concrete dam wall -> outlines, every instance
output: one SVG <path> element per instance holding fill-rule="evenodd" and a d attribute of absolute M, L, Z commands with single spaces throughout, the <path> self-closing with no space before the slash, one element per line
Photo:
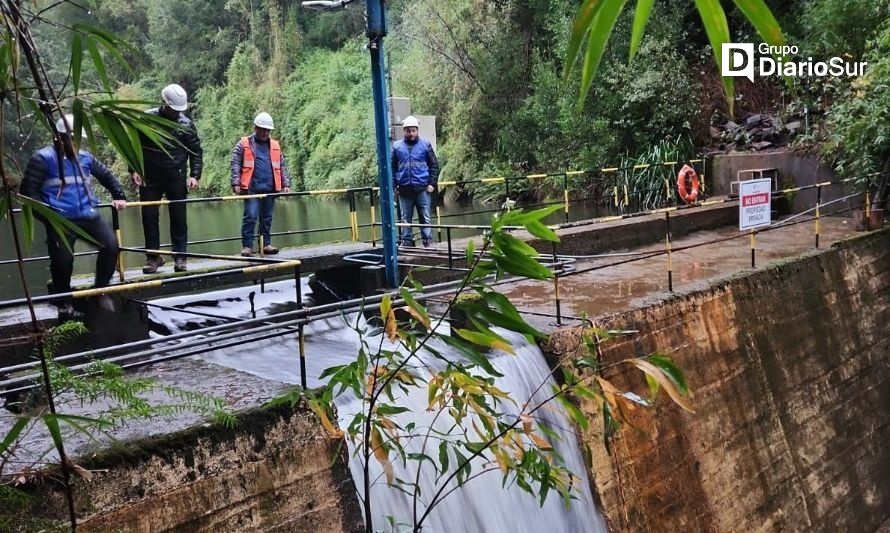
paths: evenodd
<path fill-rule="evenodd" d="M 348 532 L 363 530 L 354 484 L 345 467 L 346 449 L 332 440 L 306 405 L 302 404 L 252 410 L 241 414 L 234 430 L 216 426 L 203 426 L 154 438 L 125 443 L 96 455 L 79 459 L 78 464 L 94 472 L 90 480 L 78 480 L 74 488 L 80 532 L 180 532 L 255 531 L 283 532 L 300 531 Z M 46 517 L 66 521 L 65 495 L 60 488 L 46 485 L 37 488 L 31 515 L 16 520 L 24 531 L 37 531 L 35 518 Z"/>
<path fill-rule="evenodd" d="M 601 328 L 639 330 L 638 334 L 613 340 L 603 348 L 604 364 L 657 351 L 673 356 L 683 369 L 692 390 L 695 413 L 686 413 L 662 398 L 653 410 L 630 413 L 633 426 L 622 429 L 606 453 L 598 404 L 579 402 L 591 418 L 590 431 L 580 435 L 591 451 L 588 472 L 595 498 L 613 531 L 874 531 L 890 516 L 890 325 L 890 229 L 841 242 L 831 248 L 711 284 L 706 287 L 600 320 Z M 78 462 L 96 472 L 91 481 L 79 480 L 76 492 L 82 531 L 361 531 L 361 512 L 344 454 L 305 406 L 264 408 L 244 414 L 235 430 L 205 427 L 129 444 Z M 65 517 L 64 495 L 44 485 L 33 508 L 35 515 Z M 576 344 L 581 331 L 568 329 L 553 335 L 551 351 L 559 353 Z M 642 391 L 645 385 L 637 373 L 618 373 L 608 376 L 618 385 Z"/>
<path fill-rule="evenodd" d="M 592 450 L 591 480 L 612 531 L 875 531 L 890 515 L 890 337 L 890 231 L 885 230 L 842 242 L 826 250 L 730 279 L 660 303 L 607 318 L 597 325 L 609 329 L 638 329 L 641 333 L 605 345 L 604 364 L 657 351 L 673 356 L 684 371 L 693 393 L 693 415 L 661 398 L 653 411 L 637 410 L 629 417 L 636 429 L 624 427 L 613 442 L 611 457 L 604 447 L 599 406 L 581 402 L 593 420 L 584 439 Z M 638 374 L 628 372 L 610 376 L 615 383 L 641 391 L 645 388 Z M 553 340 L 555 353 L 577 344 L 578 331 L 559 333 Z"/>

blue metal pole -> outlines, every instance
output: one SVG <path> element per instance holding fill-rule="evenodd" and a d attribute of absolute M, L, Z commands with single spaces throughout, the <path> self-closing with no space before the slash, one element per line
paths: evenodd
<path fill-rule="evenodd" d="M 387 285 L 391 288 L 397 287 L 400 282 L 398 268 L 398 256 L 394 208 L 394 191 L 391 164 L 391 151 L 386 100 L 386 82 L 384 64 L 384 37 L 387 33 L 386 26 L 384 0 L 366 0 L 367 26 L 366 34 L 369 39 L 369 47 L 371 58 L 373 92 L 380 198 L 383 250 Z"/>

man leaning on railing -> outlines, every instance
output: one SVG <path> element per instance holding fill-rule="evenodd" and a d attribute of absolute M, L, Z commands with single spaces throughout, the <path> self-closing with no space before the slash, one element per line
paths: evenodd
<path fill-rule="evenodd" d="M 45 203 L 86 233 L 98 244 L 99 250 L 96 262 L 95 287 L 107 287 L 113 275 L 119 251 L 115 236 L 110 226 L 102 220 L 96 208 L 97 200 L 90 177 L 94 176 L 111 194 L 113 208 L 120 210 L 126 206 L 125 194 L 118 180 L 109 169 L 85 150 L 75 151 L 70 134 L 73 129 L 74 119 L 70 114 L 56 121 L 56 135 L 53 145 L 44 147 L 35 153 L 28 162 L 20 188 L 21 194 Z M 48 291 L 52 294 L 70 293 L 74 260 L 72 249 L 78 236 L 70 232 L 60 236 L 47 221 L 43 220 L 46 227 L 47 248 L 50 259 L 51 284 Z M 59 318 L 63 320 L 78 318 L 69 299 L 57 304 L 59 308 Z M 105 295 L 98 300 L 100 309 L 114 313 L 114 303 Z"/>

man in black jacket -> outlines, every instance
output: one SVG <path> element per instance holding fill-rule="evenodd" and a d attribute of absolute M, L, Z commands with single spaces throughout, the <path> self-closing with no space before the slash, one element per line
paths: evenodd
<path fill-rule="evenodd" d="M 96 264 L 95 287 L 108 287 L 114 271 L 119 251 L 117 241 L 111 227 L 101 218 L 96 210 L 97 201 L 90 176 L 94 177 L 111 193 L 113 208 L 120 210 L 126 206 L 125 194 L 117 178 L 100 162 L 85 150 L 75 151 L 70 136 L 74 121 L 71 114 L 57 120 L 54 145 L 42 148 L 32 156 L 26 167 L 20 187 L 21 194 L 44 203 L 69 220 L 95 240 L 99 248 Z M 70 292 L 74 260 L 71 250 L 77 238 L 74 234 L 59 235 L 45 220 L 47 249 L 50 259 L 51 284 L 49 293 L 54 294 Z M 60 316 L 75 316 L 70 302 L 59 303 Z M 113 311 L 113 305 L 108 297 L 99 300 L 100 307 L 108 311 Z"/>
<path fill-rule="evenodd" d="M 187 199 L 188 189 L 196 189 L 202 172 L 202 148 L 194 123 L 181 112 L 188 108 L 186 91 L 178 84 L 170 84 L 162 90 L 161 97 L 165 105 L 159 108 L 149 109 L 147 113 L 166 118 L 177 126 L 171 129 L 174 140 L 162 148 L 142 136 L 145 176 L 132 172 L 131 179 L 139 188 L 141 201 L 159 201 L 165 196 L 170 201 Z M 187 229 L 186 206 L 182 201 L 169 204 L 170 232 L 173 253 L 183 253 L 187 251 L 188 234 Z M 160 246 L 159 217 L 159 206 L 142 206 L 142 218 L 146 249 L 157 250 Z M 164 262 L 161 256 L 148 254 L 143 270 L 145 274 L 155 273 Z M 174 271 L 183 272 L 187 270 L 186 257 L 175 255 Z M 189 165 L 188 175 L 186 167 L 187 161 Z"/>

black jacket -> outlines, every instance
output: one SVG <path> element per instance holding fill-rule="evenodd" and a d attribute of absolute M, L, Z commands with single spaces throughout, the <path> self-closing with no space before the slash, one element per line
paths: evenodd
<path fill-rule="evenodd" d="M 176 121 L 182 129 L 174 129 L 171 133 L 178 142 L 169 142 L 166 147 L 167 153 L 142 135 L 143 152 L 145 171 L 145 179 L 149 181 L 183 179 L 190 177 L 201 178 L 203 164 L 202 160 L 203 152 L 195 125 L 190 119 L 181 113 L 179 113 Z M 159 115 L 159 109 L 155 108 L 146 112 L 153 115 Z M 190 167 L 189 172 L 186 175 L 186 165 L 187 159 Z"/>

